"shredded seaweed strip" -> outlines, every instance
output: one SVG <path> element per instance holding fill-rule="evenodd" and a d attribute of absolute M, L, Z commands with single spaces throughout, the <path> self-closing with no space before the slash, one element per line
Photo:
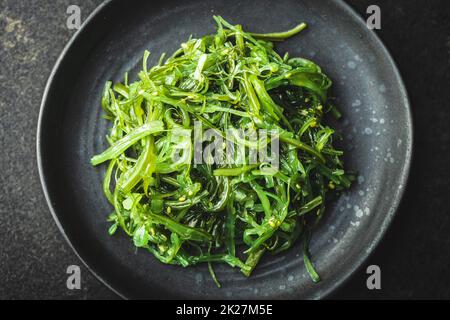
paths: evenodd
<path fill-rule="evenodd" d="M 343 152 L 333 147 L 333 141 L 339 138 L 333 129 L 326 125 L 327 113 L 339 119 L 340 113 L 330 101 L 329 92 L 332 82 L 314 62 L 301 58 L 290 58 L 288 54 L 282 57 L 273 50 L 273 41 L 282 41 L 297 34 L 306 28 L 306 24 L 301 24 L 286 32 L 263 34 L 245 32 L 240 25 L 232 25 L 216 15 L 217 33 L 197 39 L 188 39 L 171 57 L 161 56 L 158 64 L 149 68 L 147 64 L 150 53 L 145 51 L 142 70 L 136 82 L 130 83 L 126 75 L 123 83 L 106 83 L 102 99 L 102 107 L 112 127 L 107 139 L 110 146 L 105 152 L 92 158 L 92 165 L 108 164 L 103 187 L 105 195 L 114 209 L 108 220 L 112 223 L 109 232 L 112 236 L 119 228 L 131 237 L 136 247 L 145 248 L 163 263 L 186 267 L 203 263 L 207 264 L 214 282 L 221 287 L 213 269 L 214 264 L 223 263 L 240 269 L 244 275 L 250 276 L 265 254 L 278 254 L 291 248 L 298 240 L 303 242 L 303 255 L 306 269 L 314 282 L 321 281 L 311 261 L 308 245 L 310 235 L 323 215 L 327 199 L 350 187 L 352 178 L 345 173 L 342 160 Z M 277 130 L 279 142 L 279 165 L 277 169 L 265 162 L 223 165 L 194 162 L 194 122 L 201 122 L 203 131 L 212 129 L 224 138 L 229 128 Z M 251 145 L 251 141 L 235 139 L 238 143 Z M 254 145 L 258 150 L 271 141 Z M 176 155 L 189 161 L 174 161 Z"/>

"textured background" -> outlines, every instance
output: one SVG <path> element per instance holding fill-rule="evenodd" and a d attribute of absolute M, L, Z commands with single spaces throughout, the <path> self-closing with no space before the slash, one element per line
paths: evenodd
<path fill-rule="evenodd" d="M 450 185 L 450 149 L 450 111 L 449 107 L 450 71 L 450 2 L 446 0 L 347 0 L 363 17 L 369 4 L 378 4 L 382 11 L 382 29 L 378 33 L 396 60 L 411 98 L 415 128 L 415 149 L 409 184 L 400 209 L 387 235 L 363 268 L 331 298 L 372 298 L 376 299 L 407 298 L 450 298 Z M 66 268 L 73 264 L 81 264 L 64 240 L 53 221 L 42 193 L 36 165 L 35 136 L 40 102 L 46 81 L 59 54 L 73 33 L 66 26 L 66 9 L 71 3 L 81 6 L 83 20 L 102 0 L 18 0 L 0 0 L 0 239 L 0 299 L 59 299 L 113 299 L 117 297 L 82 267 L 82 291 L 69 291 L 66 287 Z M 365 267 L 372 264 L 380 265 L 382 272 L 382 291 L 367 291 Z"/>

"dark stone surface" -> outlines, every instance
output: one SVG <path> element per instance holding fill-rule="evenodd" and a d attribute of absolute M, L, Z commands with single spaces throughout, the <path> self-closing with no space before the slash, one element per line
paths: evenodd
<path fill-rule="evenodd" d="M 450 181 L 448 160 L 450 160 L 449 98 L 450 78 L 450 6 L 447 0 L 418 1 L 396 0 L 348 0 L 350 4 L 364 17 L 367 5 L 378 4 L 382 11 L 382 29 L 378 33 L 391 52 L 402 74 L 411 98 L 415 127 L 415 150 L 410 179 L 402 205 L 387 235 L 363 268 L 350 281 L 334 294 L 332 298 L 450 298 L 450 258 L 448 254 L 450 243 Z M 52 1 L 36 0 L 25 1 L 1 0 L 0 5 L 0 189 L 0 299 L 26 298 L 31 299 L 109 299 L 117 297 L 82 267 L 82 291 L 69 291 L 66 287 L 66 269 L 69 265 L 81 263 L 63 239 L 51 217 L 41 190 L 36 164 L 35 141 L 39 105 L 46 81 L 59 54 L 73 32 L 66 28 L 66 9 L 71 4 L 78 4 L 82 10 L 83 20 L 102 1 L 98 0 L 69 1 L 63 0 Z M 380 265 L 382 272 L 382 291 L 367 291 L 365 267 L 372 264 Z"/>

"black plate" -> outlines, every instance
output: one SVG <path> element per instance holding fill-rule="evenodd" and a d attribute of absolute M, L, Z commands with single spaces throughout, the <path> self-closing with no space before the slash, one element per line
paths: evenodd
<path fill-rule="evenodd" d="M 372 31 L 368 30 L 363 20 L 341 1 L 291 0 L 236 1 L 232 0 L 206 1 L 109 1 L 97 9 L 67 46 L 57 63 L 49 80 L 43 100 L 38 131 L 38 159 L 41 178 L 50 209 L 60 229 L 82 260 L 103 282 L 120 295 L 127 298 L 211 298 L 215 299 L 292 298 L 313 299 L 322 298 L 336 288 L 360 266 L 381 239 L 396 210 L 406 183 L 412 149 L 412 124 L 406 92 L 398 72 L 386 49 Z M 228 266 L 218 266 L 216 270 L 224 288 L 217 289 L 204 266 L 185 269 L 161 264 L 143 250 L 137 251 L 125 235 L 108 236 L 106 217 L 112 210 L 102 193 L 101 183 L 105 168 L 92 168 L 88 160 L 106 147 L 107 122 L 102 119 L 100 100 L 102 89 L 107 80 L 120 81 L 125 71 L 131 70 L 134 75 L 141 67 L 141 59 L 145 48 L 152 50 L 153 64 L 162 52 L 171 52 L 191 35 L 198 36 L 214 32 L 213 14 L 219 14 L 234 23 L 242 23 L 247 30 L 262 32 L 285 30 L 303 21 L 309 23 L 309 30 L 277 47 L 280 52 L 289 51 L 292 56 L 301 56 L 315 60 L 335 82 L 334 93 L 345 118 L 338 125 L 346 140 L 347 167 L 360 172 L 359 180 L 351 190 L 328 208 L 326 217 L 312 239 L 311 252 L 323 282 L 314 285 L 307 275 L 301 257 L 301 250 L 298 245 L 285 254 L 264 259 L 250 280 Z"/>

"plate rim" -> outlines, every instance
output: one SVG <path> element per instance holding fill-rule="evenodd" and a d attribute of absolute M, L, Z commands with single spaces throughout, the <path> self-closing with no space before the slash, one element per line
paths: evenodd
<path fill-rule="evenodd" d="M 397 65 L 390 52 L 378 35 L 374 30 L 369 30 L 369 34 L 371 39 L 382 51 L 387 58 L 386 62 L 392 66 L 393 73 L 400 87 L 400 95 L 403 101 L 403 106 L 406 110 L 406 131 L 408 143 L 406 150 L 404 161 L 399 177 L 399 185 L 400 187 L 393 197 L 391 207 L 386 214 L 382 222 L 380 229 L 368 245 L 370 249 L 360 254 L 358 258 L 352 264 L 343 276 L 320 292 L 314 295 L 314 300 L 327 298 L 351 278 L 373 254 L 390 227 L 400 205 L 404 195 L 410 174 L 414 145 L 414 127 L 410 99 L 404 82 Z M 47 109 L 48 99 L 50 93 L 52 89 L 55 77 L 59 71 L 63 62 L 68 55 L 73 45 L 85 31 L 88 25 L 92 23 L 97 16 L 116 0 L 106 0 L 94 9 L 70 39 L 58 57 L 53 67 L 46 84 L 40 105 L 36 137 L 36 147 L 37 163 L 40 182 L 49 210 L 60 232 L 78 258 L 91 273 L 105 286 L 121 298 L 127 300 L 129 299 L 126 295 L 108 283 L 94 268 L 90 266 L 80 254 L 71 241 L 65 231 L 52 204 L 52 198 L 49 192 L 43 166 L 42 153 L 43 142 L 42 137 L 45 110 Z M 343 0 L 332 0 L 346 12 L 352 18 L 358 22 L 366 25 L 366 23 L 360 15 L 348 4 Z"/>

